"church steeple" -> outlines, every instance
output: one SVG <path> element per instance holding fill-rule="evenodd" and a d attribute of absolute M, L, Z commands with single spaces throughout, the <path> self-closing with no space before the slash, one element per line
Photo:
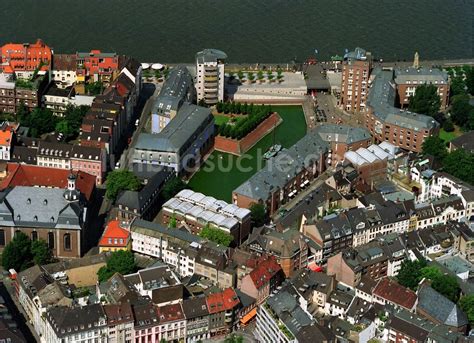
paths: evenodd
<path fill-rule="evenodd" d="M 64 193 L 64 198 L 69 201 L 78 201 L 80 196 L 80 192 L 76 187 L 76 182 L 77 176 L 71 172 L 68 176 L 67 181 L 67 188 L 65 192 Z"/>

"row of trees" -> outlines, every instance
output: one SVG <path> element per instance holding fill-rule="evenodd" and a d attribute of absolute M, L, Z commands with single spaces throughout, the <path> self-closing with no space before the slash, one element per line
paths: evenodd
<path fill-rule="evenodd" d="M 448 153 L 448 151 L 445 142 L 439 136 L 431 136 L 426 139 L 423 144 L 423 155 L 431 155 L 441 162 L 443 171 L 444 171 L 462 180 L 471 184 L 474 184 L 474 173 L 471 171 L 474 170 L 474 154 L 461 148 Z"/>
<path fill-rule="evenodd" d="M 51 110 L 44 108 L 36 108 L 30 112 L 28 108 L 21 102 L 16 114 L 16 117 L 22 126 L 29 127 L 29 135 L 32 137 L 39 137 L 45 133 L 49 133 L 54 131 L 63 133 L 63 134 L 67 140 L 73 139 L 78 136 L 83 119 L 90 107 L 88 106 L 77 106 L 69 105 L 66 110 L 63 117 L 58 117 L 53 114 Z"/>
<path fill-rule="evenodd" d="M 6 245 L 2 253 L 2 264 L 5 269 L 8 270 L 13 268 L 18 272 L 26 269 L 36 264 L 40 265 L 49 263 L 53 261 L 52 253 L 47 244 L 44 240 L 36 240 L 32 241 L 27 235 L 21 232 L 17 232 L 11 242 Z"/>
<path fill-rule="evenodd" d="M 255 79 L 255 73 L 252 71 L 247 71 L 245 72 L 241 70 L 237 71 L 237 76 L 241 81 L 245 79 L 249 81 L 254 81 Z M 265 71 L 261 70 L 256 71 L 256 76 L 258 80 L 262 80 L 266 77 L 264 75 L 266 74 L 267 79 L 271 81 L 275 78 L 275 77 L 274 73 L 270 70 Z M 283 70 L 279 67 L 276 72 L 276 79 L 280 82 L 283 78 Z M 235 74 L 233 72 L 229 72 L 228 74 L 230 79 L 231 79 L 235 78 Z"/>
<path fill-rule="evenodd" d="M 247 104 L 248 103 L 230 102 L 218 102 L 216 105 L 216 109 L 218 113 L 233 114 L 246 114 L 253 113 L 255 110 L 257 106 L 256 107 L 253 103 Z"/>
<path fill-rule="evenodd" d="M 262 105 L 258 107 L 254 107 L 252 112 L 249 112 L 247 116 L 239 119 L 236 123 L 226 123 L 219 126 L 218 132 L 221 136 L 228 137 L 235 139 L 241 139 L 252 131 L 263 121 L 270 116 L 271 112 L 271 107 Z"/>

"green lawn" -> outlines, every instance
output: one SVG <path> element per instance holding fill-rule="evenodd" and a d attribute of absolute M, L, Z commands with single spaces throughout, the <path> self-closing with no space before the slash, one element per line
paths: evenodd
<path fill-rule="evenodd" d="M 228 122 L 230 118 L 228 116 L 222 115 L 214 115 L 215 123 L 218 126 Z"/>
<path fill-rule="evenodd" d="M 232 191 L 265 165 L 262 156 L 273 143 L 273 134 L 271 133 L 263 138 L 250 150 L 244 156 L 238 157 L 233 155 L 215 151 L 211 155 L 199 172 L 197 172 L 189 182 L 189 186 L 194 190 L 230 202 Z M 301 106 L 272 106 L 273 109 L 278 112 L 283 121 L 276 129 L 275 134 L 275 143 L 281 144 L 284 147 L 290 147 L 305 135 L 306 131 L 306 125 L 303 111 Z"/>
<path fill-rule="evenodd" d="M 457 126 L 456 128 L 455 126 L 455 131 L 451 132 L 447 132 L 443 129 L 441 128 L 440 130 L 439 137 L 445 141 L 446 142 L 448 142 L 461 135 L 462 133 Z"/>

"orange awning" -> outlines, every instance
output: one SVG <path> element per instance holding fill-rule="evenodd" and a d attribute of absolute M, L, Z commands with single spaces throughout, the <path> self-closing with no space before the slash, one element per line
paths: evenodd
<path fill-rule="evenodd" d="M 240 319 L 240 323 L 244 325 L 248 323 L 248 322 L 256 316 L 257 312 L 257 308 L 255 308 L 253 309 L 243 317 Z"/>
<path fill-rule="evenodd" d="M 323 271 L 322 267 L 318 266 L 315 262 L 312 262 L 308 264 L 308 268 L 313 271 L 316 272 L 321 272 Z"/>

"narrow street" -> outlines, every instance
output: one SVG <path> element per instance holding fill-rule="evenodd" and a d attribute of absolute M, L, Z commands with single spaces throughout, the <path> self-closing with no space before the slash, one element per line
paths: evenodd
<path fill-rule="evenodd" d="M 14 284 L 12 280 L 8 278 L 2 276 L 3 280 L 0 283 L 0 294 L 5 301 L 5 305 L 12 316 L 12 320 L 16 322 L 18 326 L 18 330 L 23 334 L 27 342 L 40 342 L 39 337 L 37 336 L 33 327 L 26 319 L 27 317 L 23 309 L 17 300 Z"/>

